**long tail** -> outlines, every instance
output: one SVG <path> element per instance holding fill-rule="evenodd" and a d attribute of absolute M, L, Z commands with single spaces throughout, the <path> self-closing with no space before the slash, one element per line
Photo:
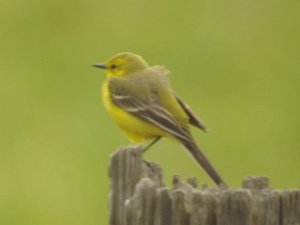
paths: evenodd
<path fill-rule="evenodd" d="M 185 147 L 198 163 L 206 172 L 214 181 L 217 185 L 222 184 L 226 185 L 226 184 L 215 169 L 214 168 L 203 153 L 201 149 L 193 142 L 187 142 L 185 141 L 181 143 L 185 146 Z"/>

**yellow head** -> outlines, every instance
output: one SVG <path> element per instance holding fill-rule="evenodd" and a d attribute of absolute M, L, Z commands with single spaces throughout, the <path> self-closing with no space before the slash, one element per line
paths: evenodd
<path fill-rule="evenodd" d="M 108 60 L 103 64 L 96 64 L 92 66 L 94 66 L 105 70 L 107 75 L 110 76 L 121 76 L 130 74 L 138 72 L 138 71 L 146 69 L 149 65 L 147 63 L 141 56 L 134 54 L 126 52 L 124 53 L 119 53 L 114 56 Z"/>

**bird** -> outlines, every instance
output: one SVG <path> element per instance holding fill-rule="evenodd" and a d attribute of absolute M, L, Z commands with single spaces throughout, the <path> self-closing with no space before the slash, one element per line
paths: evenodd
<path fill-rule="evenodd" d="M 93 66 L 104 70 L 106 75 L 106 79 L 103 84 L 102 89 L 102 99 L 105 107 L 111 117 L 133 143 L 142 143 L 145 141 L 152 141 L 144 150 L 145 151 L 162 138 L 175 140 L 184 146 L 185 148 L 217 185 L 226 184 L 204 154 L 202 150 L 198 147 L 190 131 L 189 124 L 207 132 L 207 126 L 202 122 L 185 102 L 175 94 L 171 86 L 168 76 L 170 74 L 169 70 L 162 66 L 157 65 L 151 66 L 139 55 L 128 52 L 121 52 L 108 59 L 105 63 L 101 63 L 93 64 Z"/>

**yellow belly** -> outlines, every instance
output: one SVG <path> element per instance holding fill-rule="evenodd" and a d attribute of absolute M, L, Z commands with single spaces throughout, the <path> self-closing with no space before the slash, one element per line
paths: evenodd
<path fill-rule="evenodd" d="M 140 143 L 144 140 L 150 140 L 156 137 L 160 136 L 165 137 L 169 136 L 168 133 L 148 123 L 143 121 L 135 116 L 125 111 L 121 108 L 117 106 L 112 102 L 109 94 L 108 85 L 108 80 L 103 85 L 102 93 L 103 103 L 109 114 L 119 127 L 123 130 L 130 140 L 136 143 Z"/>

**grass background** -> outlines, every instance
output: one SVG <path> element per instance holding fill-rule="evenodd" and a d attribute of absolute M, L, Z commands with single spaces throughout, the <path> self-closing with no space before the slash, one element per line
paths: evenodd
<path fill-rule="evenodd" d="M 108 184 L 107 168 L 110 154 L 120 145 L 128 145 L 128 141 L 108 117 L 102 105 L 100 91 L 104 76 L 102 72 L 91 67 L 93 63 L 102 62 L 117 52 L 128 51 L 142 55 L 152 65 L 163 64 L 173 72 L 170 76 L 175 90 L 209 126 L 210 132 L 205 134 L 193 129 L 196 140 L 230 185 L 238 187 L 245 175 L 266 175 L 270 177 L 272 186 L 276 188 L 294 188 L 300 186 L 300 137 L 300 133 L 299 22 L 299 2 L 272 0 L 256 1 L 220 0 L 210 1 L 206 0 L 185 2 L 181 1 L 95 1 L 21 0 L 4 1 L 0 3 L 0 99 L 1 103 L 0 168 L 1 183 L 0 200 L 0 224 L 19 225 L 75 225 L 84 224 L 88 225 L 107 224 L 108 212 Z M 165 180 L 169 185 L 172 174 L 179 174 L 184 178 L 196 175 L 201 183 L 212 184 L 211 180 L 202 172 L 181 147 L 167 141 L 162 141 L 145 154 L 145 159 L 162 164 L 165 174 Z"/>

